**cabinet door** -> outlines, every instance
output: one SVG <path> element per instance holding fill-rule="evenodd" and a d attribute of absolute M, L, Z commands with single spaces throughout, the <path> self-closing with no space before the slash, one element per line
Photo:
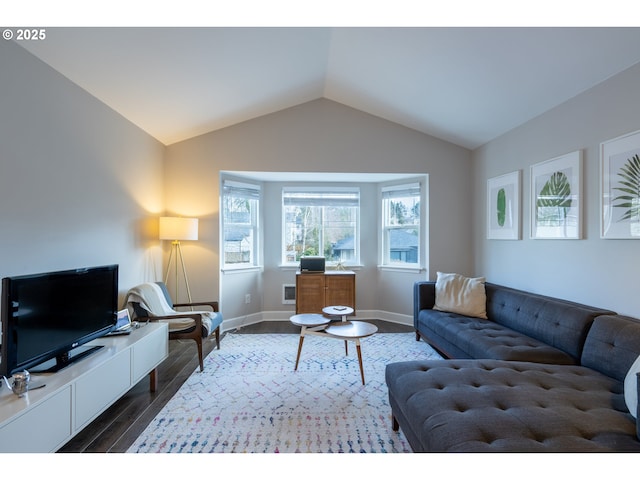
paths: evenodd
<path fill-rule="evenodd" d="M 72 409 L 71 394 L 71 385 L 62 390 L 35 407 L 31 408 L 1 429 L 0 436 L 0 453 L 24 453 L 53 452 L 71 437 L 71 413 Z M 28 474 L 30 470 L 27 462 L 24 466 L 23 472 L 27 474 L 21 476 L 32 477 Z M 29 402 L 28 394 L 19 401 Z M 10 477 L 13 475 L 4 475 Z"/>
<path fill-rule="evenodd" d="M 355 309 L 355 275 L 343 275 L 326 275 L 325 280 L 326 289 L 325 298 L 325 306 L 340 305 L 348 306 Z"/>
<path fill-rule="evenodd" d="M 100 414 L 128 390 L 132 386 L 131 379 L 131 350 L 127 349 L 118 353 L 103 364 L 91 370 L 90 375 L 84 375 L 76 381 L 75 394 L 75 427 L 78 431 Z"/>
<path fill-rule="evenodd" d="M 322 274 L 313 274 L 300 274 L 296 276 L 296 313 L 322 313 L 322 309 L 325 305 L 325 276 Z"/>
<path fill-rule="evenodd" d="M 165 323 L 158 323 L 166 327 L 152 332 L 139 341 L 133 346 L 132 361 L 132 385 L 134 385 L 155 368 L 168 356 L 168 325 Z"/>

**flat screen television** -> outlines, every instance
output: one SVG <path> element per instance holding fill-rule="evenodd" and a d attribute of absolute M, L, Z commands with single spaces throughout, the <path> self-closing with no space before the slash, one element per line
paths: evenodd
<path fill-rule="evenodd" d="M 7 376 L 25 369 L 32 371 L 56 371 L 86 356 L 101 347 L 83 345 L 113 330 L 117 321 L 118 265 L 101 266 L 2 278 L 1 314 L 2 334 L 0 372 Z"/>

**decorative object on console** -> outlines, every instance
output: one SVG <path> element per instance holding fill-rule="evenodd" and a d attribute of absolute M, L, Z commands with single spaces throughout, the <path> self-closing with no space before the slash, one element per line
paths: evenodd
<path fill-rule="evenodd" d="M 485 281 L 485 277 L 470 278 L 454 273 L 447 273 L 437 272 L 437 277 L 435 289 L 436 293 L 436 300 L 433 309 L 437 310 L 451 312 L 486 319 L 486 294 L 484 285 Z"/>
<path fill-rule="evenodd" d="M 531 167 L 531 239 L 582 239 L 581 222 L 582 211 L 581 213 L 582 157 L 582 152 L 579 150 L 562 156 L 536 164 Z"/>
<path fill-rule="evenodd" d="M 180 261 L 184 281 L 189 302 L 192 302 L 186 269 L 181 248 L 181 241 L 190 240 L 198 240 L 198 218 L 172 217 L 160 217 L 159 222 L 159 240 L 172 240 L 172 246 L 167 265 L 165 276 L 165 285 L 168 281 L 172 259 L 175 263 L 175 294 L 174 298 L 179 302 L 178 277 L 178 260 Z"/>
<path fill-rule="evenodd" d="M 636 131 L 605 142 L 601 143 L 601 212 L 601 237 L 605 239 L 640 239 L 640 131 Z"/>
<path fill-rule="evenodd" d="M 13 374 L 13 383 L 9 382 L 6 376 L 3 376 L 5 382 L 8 388 L 12 390 L 15 395 L 22 398 L 29 388 L 30 378 L 29 371 L 25 370 L 21 372 L 17 372 Z"/>
<path fill-rule="evenodd" d="M 520 222 L 521 208 L 520 203 L 521 171 L 517 171 L 492 178 L 487 181 L 487 239 L 502 239 L 521 240 L 521 229 Z"/>

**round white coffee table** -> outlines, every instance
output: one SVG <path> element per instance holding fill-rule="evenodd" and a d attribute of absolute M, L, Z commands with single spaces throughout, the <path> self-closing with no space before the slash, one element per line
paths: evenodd
<path fill-rule="evenodd" d="M 294 371 L 297 369 L 305 335 L 313 335 L 334 338 L 346 341 L 353 341 L 356 345 L 357 352 L 362 382 L 364 386 L 365 381 L 360 343 L 360 339 L 373 335 L 378 330 L 375 325 L 360 321 L 346 321 L 330 324 L 327 318 L 319 314 L 297 314 L 289 318 L 293 324 L 301 327 L 299 343 Z"/>

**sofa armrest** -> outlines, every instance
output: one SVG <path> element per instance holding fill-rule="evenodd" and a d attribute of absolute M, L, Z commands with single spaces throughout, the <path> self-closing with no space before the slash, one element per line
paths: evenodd
<path fill-rule="evenodd" d="M 417 319 L 420 311 L 426 309 L 432 309 L 435 304 L 435 282 L 431 281 L 422 281 L 414 283 L 414 325 L 417 325 Z"/>
<path fill-rule="evenodd" d="M 636 404 L 636 435 L 639 440 L 640 438 L 640 421 L 638 417 L 640 417 L 638 414 L 640 411 L 640 403 L 639 401 L 637 406 Z M 637 395 L 638 395 L 636 398 L 640 399 L 640 372 L 636 372 L 636 383 Z"/>

